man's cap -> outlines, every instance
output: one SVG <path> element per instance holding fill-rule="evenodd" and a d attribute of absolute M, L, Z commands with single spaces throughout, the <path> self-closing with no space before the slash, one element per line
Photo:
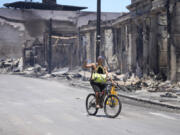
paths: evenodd
<path fill-rule="evenodd" d="M 103 56 L 98 56 L 98 60 L 101 60 L 99 59 L 103 60 L 104 59 Z"/>

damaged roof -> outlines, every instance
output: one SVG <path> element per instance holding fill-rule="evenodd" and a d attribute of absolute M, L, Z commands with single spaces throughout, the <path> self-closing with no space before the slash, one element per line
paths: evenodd
<path fill-rule="evenodd" d="M 56 10 L 71 11 L 76 11 L 80 10 L 87 9 L 87 7 L 82 7 L 74 6 L 66 5 L 54 4 L 50 4 L 35 2 L 28 2 L 16 1 L 18 2 L 9 3 L 5 3 L 4 6 L 8 8 L 13 8 L 28 9 L 34 9 L 49 10 Z"/>

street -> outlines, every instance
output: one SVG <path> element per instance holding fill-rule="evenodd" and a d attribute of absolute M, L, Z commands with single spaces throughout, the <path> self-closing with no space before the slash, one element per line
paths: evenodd
<path fill-rule="evenodd" d="M 88 93 L 93 92 L 89 90 L 81 88 L 71 87 L 65 83 L 61 83 L 54 81 L 30 78 L 12 75 L 0 75 L 0 135 L 77 135 L 138 135 L 180 135 L 180 129 L 179 127 L 180 123 L 180 114 L 168 112 L 160 111 L 150 108 L 146 108 L 128 104 L 123 103 L 122 111 L 119 117 L 115 119 L 107 118 L 102 109 L 98 112 L 97 116 L 88 116 L 85 109 L 85 100 Z"/>

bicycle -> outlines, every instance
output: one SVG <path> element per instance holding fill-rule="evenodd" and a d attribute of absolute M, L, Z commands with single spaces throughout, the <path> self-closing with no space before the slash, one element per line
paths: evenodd
<path fill-rule="evenodd" d="M 100 97 L 99 95 L 100 104 L 101 108 L 100 109 L 103 109 L 104 107 L 104 111 L 107 117 L 111 118 L 115 118 L 120 114 L 122 106 L 121 102 L 117 95 L 116 89 L 114 88 L 118 87 L 113 84 L 111 82 L 110 84 L 106 84 L 106 89 L 99 93 Z M 99 108 L 96 108 L 96 97 L 94 93 L 91 93 L 87 96 L 86 101 L 86 109 L 88 114 L 91 115 L 96 115 L 99 109 Z M 113 111 L 112 112 L 112 113 L 109 112 Z"/>

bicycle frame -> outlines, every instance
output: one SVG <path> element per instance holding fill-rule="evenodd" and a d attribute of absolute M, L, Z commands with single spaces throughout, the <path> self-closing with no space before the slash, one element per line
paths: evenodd
<path fill-rule="evenodd" d="M 115 86 L 111 84 L 107 84 L 106 89 L 101 92 L 99 92 L 100 96 L 99 98 L 101 106 L 102 104 L 103 106 L 103 104 L 105 97 L 107 97 L 109 95 L 116 95 L 117 97 L 117 92 L 115 90 Z M 110 90 L 109 91 L 109 87 L 107 86 L 111 86 Z"/>
<path fill-rule="evenodd" d="M 112 95 L 116 95 L 117 96 L 118 95 L 115 89 L 115 87 L 116 86 L 112 85 L 110 93 Z"/>

